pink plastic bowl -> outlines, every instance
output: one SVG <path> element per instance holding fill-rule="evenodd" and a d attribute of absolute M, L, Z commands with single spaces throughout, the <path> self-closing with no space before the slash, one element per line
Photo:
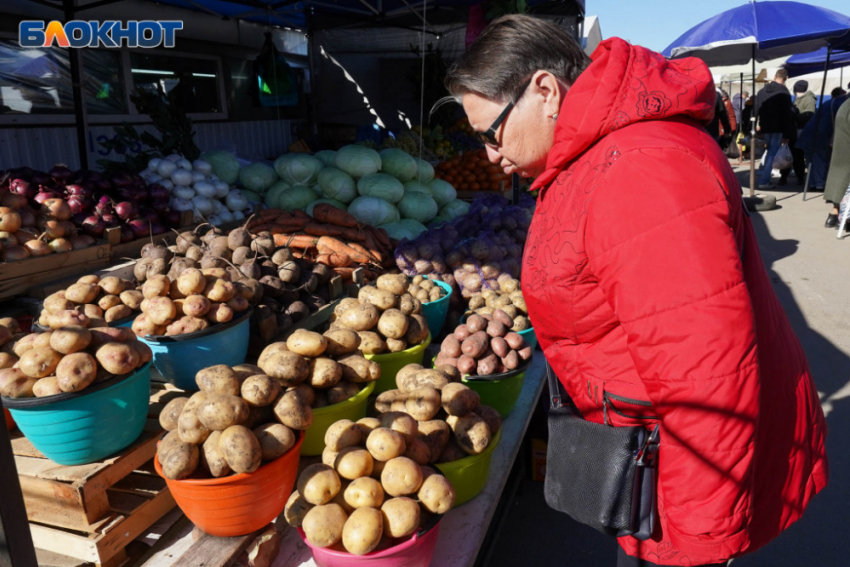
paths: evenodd
<path fill-rule="evenodd" d="M 434 555 L 439 535 L 439 522 L 433 528 L 421 535 L 415 534 L 405 542 L 388 549 L 359 556 L 344 552 L 312 546 L 308 541 L 302 529 L 298 528 L 298 532 L 304 542 L 311 548 L 315 564 L 319 567 L 428 567 Z"/>

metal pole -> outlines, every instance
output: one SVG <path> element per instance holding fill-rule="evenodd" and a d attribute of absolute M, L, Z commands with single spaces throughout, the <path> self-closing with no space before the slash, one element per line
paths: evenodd
<path fill-rule="evenodd" d="M 811 150 L 812 159 L 808 164 L 809 169 L 804 186 L 803 200 L 807 201 L 807 191 L 809 186 L 811 170 L 816 150 L 818 128 L 821 116 L 821 111 L 823 104 L 823 99 L 825 95 L 825 90 L 831 55 L 832 46 L 828 45 L 820 97 L 820 104 L 816 106 L 816 110 L 814 118 L 814 126 L 812 140 L 812 152 Z"/>
<path fill-rule="evenodd" d="M 9 434 L 4 423 L 0 429 L 0 567 L 37 567 L 37 562 L 22 494 L 13 455 Z"/>
<path fill-rule="evenodd" d="M 756 177 L 755 173 L 756 119 L 757 120 L 755 99 L 756 95 L 756 81 L 755 66 L 756 62 L 755 55 L 756 45 L 752 44 L 752 87 L 753 91 L 752 95 L 754 98 L 750 121 L 751 122 L 750 143 L 750 197 L 755 197 L 755 181 Z"/>
<path fill-rule="evenodd" d="M 82 60 L 82 49 L 68 48 L 71 74 L 74 109 L 80 167 L 82 169 L 88 169 L 89 165 L 88 159 L 87 136 L 87 114 L 83 86 L 84 74 Z M 75 20 L 75 15 L 77 0 L 63 0 L 63 6 L 65 22 Z"/>

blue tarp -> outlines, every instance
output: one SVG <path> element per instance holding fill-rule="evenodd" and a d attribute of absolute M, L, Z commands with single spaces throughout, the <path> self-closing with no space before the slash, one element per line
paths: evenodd
<path fill-rule="evenodd" d="M 793 77 L 816 72 L 822 72 L 826 63 L 827 55 L 827 48 L 825 47 L 815 52 L 795 55 L 789 58 L 785 63 L 785 67 L 789 73 L 789 77 Z M 832 42 L 833 49 L 829 59 L 829 69 L 833 69 L 848 66 L 850 66 L 850 33 L 848 35 Z"/>

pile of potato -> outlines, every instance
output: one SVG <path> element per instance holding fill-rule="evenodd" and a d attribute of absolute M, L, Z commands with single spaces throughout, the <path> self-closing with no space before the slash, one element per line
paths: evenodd
<path fill-rule="evenodd" d="M 522 331 L 531 327 L 525 301 L 522 295 L 519 281 L 503 274 L 498 280 L 500 290 L 496 291 L 488 289 L 476 293 L 469 299 L 469 310 L 466 315 L 474 313 L 481 315 L 493 315 L 496 310 L 501 310 L 510 317 L 513 323 L 510 327 L 512 331 Z"/>
<path fill-rule="evenodd" d="M 197 478 L 219 477 L 256 471 L 263 463 L 279 458 L 296 444 L 297 437 L 293 430 L 275 419 L 283 394 L 283 388 L 279 381 L 267 375 L 257 366 L 245 364 L 232 367 L 220 365 L 204 368 L 196 374 L 196 381 L 201 390 L 189 397 L 174 398 L 164 407 L 159 417 L 160 423 L 168 433 L 159 444 L 157 456 L 166 478 L 174 480 L 186 478 L 193 475 Z"/>
<path fill-rule="evenodd" d="M 450 481 L 433 469 L 408 456 L 411 447 L 417 442 L 422 443 L 415 433 L 415 421 L 405 414 L 385 416 L 381 419 L 365 418 L 355 423 L 349 420 L 338 421 L 327 430 L 322 464 L 311 465 L 302 472 L 284 510 L 284 517 L 290 525 L 302 528 L 310 544 L 360 555 L 394 546 L 400 538 L 409 537 L 434 514 L 445 514 L 453 507 L 456 493 Z"/>
<path fill-rule="evenodd" d="M 221 268 L 187 268 L 174 280 L 165 275 L 148 275 L 141 287 L 142 302 L 138 305 L 142 312 L 133 322 L 132 329 L 139 337 L 164 335 L 168 336 L 186 334 L 200 331 L 218 323 L 226 323 L 239 313 L 249 309 L 254 290 L 240 282 L 232 282 L 229 273 Z"/>
<path fill-rule="evenodd" d="M 435 363 L 439 365 L 447 365 L 457 368 L 462 375 L 473 375 L 484 376 L 503 373 L 518 368 L 531 358 L 533 353 L 532 348 L 518 333 L 510 330 L 511 317 L 501 309 L 496 309 L 492 314 L 472 315 L 444 339 Z"/>
<path fill-rule="evenodd" d="M 430 336 L 427 321 L 422 314 L 422 302 L 407 291 L 411 285 L 409 279 L 402 274 L 386 275 L 379 276 L 375 286 L 364 286 L 359 290 L 358 299 L 346 298 L 337 305 L 331 318 L 331 329 L 349 329 L 355 331 L 361 338 L 360 348 L 364 354 L 380 354 L 388 352 L 399 352 L 424 342 Z"/>
<path fill-rule="evenodd" d="M 82 325 L 70 325 L 46 332 L 26 335 L 16 342 L 11 353 L 3 353 L 3 365 L 13 364 L 0 370 L 0 395 L 14 398 L 41 397 L 81 391 L 93 384 L 99 383 L 115 376 L 131 373 L 153 359 L 151 349 L 137 339 L 128 328 L 97 327 L 89 329 Z M 80 316 L 85 317 L 79 312 L 69 311 Z"/>
<path fill-rule="evenodd" d="M 42 327 L 54 329 L 71 324 L 81 324 L 77 322 L 69 322 L 67 312 L 75 311 L 84 315 L 88 320 L 85 326 L 93 328 L 106 326 L 110 323 L 127 318 L 138 312 L 144 298 L 141 292 L 136 290 L 134 282 L 113 276 L 102 277 L 87 274 L 65 289 L 52 294 L 45 299 L 38 322 Z"/>
<path fill-rule="evenodd" d="M 359 393 L 364 385 L 380 378 L 381 368 L 379 364 L 366 359 L 358 349 L 361 343 L 359 335 L 349 329 L 333 329 L 322 334 L 298 328 L 285 341 L 271 344 L 262 351 L 257 363 L 264 373 L 278 381 L 286 390 L 275 407 L 275 411 L 280 421 L 294 429 L 306 429 L 312 422 L 312 410 L 342 402 Z"/>
<path fill-rule="evenodd" d="M 18 358 L 14 353 L 14 347 L 18 340 L 26 336 L 21 331 L 18 321 L 11 317 L 0 318 L 0 370 L 11 368 L 18 362 Z"/>
<path fill-rule="evenodd" d="M 398 389 L 382 392 L 374 402 L 382 423 L 389 423 L 390 428 L 415 438 L 406 455 L 421 464 L 450 462 L 483 452 L 501 428 L 502 419 L 496 409 L 480 404 L 480 394 L 458 381 L 460 377 L 455 368 L 453 375 L 450 367 L 427 369 L 418 364 L 409 364 L 400 370 L 395 378 Z"/>
<path fill-rule="evenodd" d="M 418 275 L 413 278 L 411 283 L 407 290 L 407 292 L 422 303 L 427 303 L 439 300 L 446 295 L 446 291 L 440 286 L 436 284 L 432 280 L 424 276 Z"/>

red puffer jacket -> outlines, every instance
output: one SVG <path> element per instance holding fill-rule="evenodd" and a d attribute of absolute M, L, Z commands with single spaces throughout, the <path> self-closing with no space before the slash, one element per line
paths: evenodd
<path fill-rule="evenodd" d="M 618 541 L 628 553 L 664 565 L 695 565 L 722 561 L 760 548 L 799 518 L 809 500 L 826 485 L 825 421 L 804 353 L 768 280 L 750 221 L 742 206 L 740 185 L 719 147 L 701 126 L 712 118 L 716 90 L 706 65 L 695 59 L 668 61 L 658 54 L 615 38 L 603 42 L 564 99 L 545 173 L 533 185 L 541 191 L 525 249 L 522 286 L 533 325 L 547 357 L 579 410 L 589 420 L 621 426 L 661 422 L 659 493 L 660 530 L 646 543 L 627 536 Z"/>

